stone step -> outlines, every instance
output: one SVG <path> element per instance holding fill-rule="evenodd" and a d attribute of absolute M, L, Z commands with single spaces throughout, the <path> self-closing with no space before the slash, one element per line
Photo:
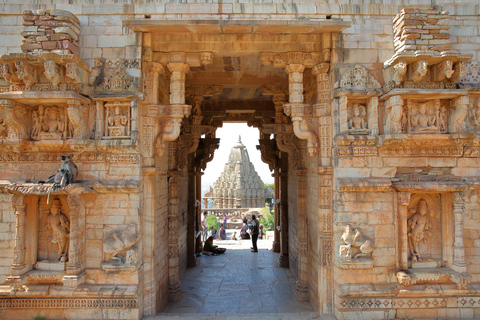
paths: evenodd
<path fill-rule="evenodd" d="M 274 320 L 291 320 L 302 319 L 307 320 L 311 319 L 330 320 L 334 320 L 337 318 L 331 315 L 320 316 L 315 312 L 300 312 L 298 313 L 265 313 L 257 314 L 259 313 L 251 314 L 223 314 L 215 313 L 217 314 L 189 313 L 162 313 L 155 316 L 144 316 L 142 320 L 188 320 L 196 319 L 201 320 L 224 320 L 251 319 Z"/>

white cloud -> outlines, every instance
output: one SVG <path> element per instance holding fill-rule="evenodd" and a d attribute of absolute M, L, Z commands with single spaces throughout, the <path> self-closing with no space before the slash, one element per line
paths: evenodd
<path fill-rule="evenodd" d="M 212 185 L 223 171 L 225 163 L 228 161 L 228 157 L 233 146 L 238 140 L 239 134 L 243 143 L 248 151 L 249 157 L 254 166 L 264 183 L 273 183 L 275 179 L 271 176 L 273 172 L 269 170 L 268 165 L 261 160 L 260 151 L 255 148 L 259 143 L 259 129 L 249 127 L 244 123 L 224 123 L 222 127 L 217 129 L 215 137 L 220 138 L 220 147 L 215 151 L 214 158 L 207 166 L 202 177 L 202 190 L 203 190 Z"/>

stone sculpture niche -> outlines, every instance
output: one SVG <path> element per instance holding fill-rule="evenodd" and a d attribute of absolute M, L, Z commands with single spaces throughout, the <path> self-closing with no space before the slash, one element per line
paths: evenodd
<path fill-rule="evenodd" d="M 348 112 L 348 130 L 349 134 L 369 134 L 370 130 L 368 129 L 367 120 L 367 114 L 366 107 L 357 103 L 347 108 Z"/>
<path fill-rule="evenodd" d="M 135 223 L 130 223 L 127 227 L 121 230 L 106 230 L 104 234 L 104 241 L 103 245 L 104 257 L 104 262 L 101 267 L 107 270 L 112 269 L 116 269 L 124 267 L 135 266 L 138 261 L 138 249 L 136 245 L 140 238 L 137 232 Z"/>
<path fill-rule="evenodd" d="M 363 234 L 360 228 L 353 229 L 351 225 L 347 225 L 340 239 L 344 243 L 339 246 L 339 258 L 340 267 L 346 269 L 364 269 L 373 267 L 373 262 L 372 253 L 374 249 L 374 242 Z"/>
<path fill-rule="evenodd" d="M 441 265 L 442 251 L 442 243 L 440 221 L 440 200 L 431 195 L 426 194 L 424 195 L 415 195 L 412 200 L 408 208 L 407 231 L 409 254 L 412 263 L 412 267 L 419 267 L 422 265 L 428 265 L 436 267 Z"/>
<path fill-rule="evenodd" d="M 106 103 L 105 106 L 105 136 L 109 138 L 130 138 L 130 103 L 115 101 L 116 102 Z"/>
<path fill-rule="evenodd" d="M 440 128 L 442 128 L 445 133 L 447 129 L 448 114 L 445 105 L 440 111 L 440 100 L 438 99 L 422 102 L 415 102 L 408 99 L 407 107 L 408 111 L 407 129 L 407 133 L 416 133 L 420 134 L 435 133 L 440 133 Z"/>
<path fill-rule="evenodd" d="M 34 268 L 38 270 L 55 271 L 65 271 L 65 265 L 68 259 L 70 232 L 70 220 L 59 198 L 55 198 L 49 206 L 44 198 L 40 202 L 40 216 L 39 235 L 38 256 L 38 260 Z"/>
<path fill-rule="evenodd" d="M 37 110 L 33 110 L 32 115 L 32 129 L 31 136 L 33 140 L 65 140 L 68 135 L 68 128 L 66 112 L 64 108 L 52 107 L 48 107 L 46 108 L 42 105 L 40 105 Z"/>

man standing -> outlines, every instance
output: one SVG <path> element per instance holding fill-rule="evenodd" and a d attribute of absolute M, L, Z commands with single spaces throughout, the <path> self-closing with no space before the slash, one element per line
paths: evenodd
<path fill-rule="evenodd" d="M 205 242 L 207 238 L 208 229 L 207 224 L 207 212 L 204 212 L 204 215 L 202 216 L 201 223 L 203 229 L 202 230 L 202 241 Z"/>
<path fill-rule="evenodd" d="M 251 225 L 251 229 L 252 243 L 253 246 L 251 251 L 254 252 L 258 252 L 257 243 L 257 241 L 259 233 L 259 228 L 260 224 L 258 220 L 256 220 L 256 216 L 254 215 L 252 215 Z"/>

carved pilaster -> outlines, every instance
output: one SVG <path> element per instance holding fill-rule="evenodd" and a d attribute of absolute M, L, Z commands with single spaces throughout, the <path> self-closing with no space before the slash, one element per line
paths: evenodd
<path fill-rule="evenodd" d="M 172 302 L 178 302 L 181 298 L 181 291 L 179 279 L 179 246 L 178 242 L 179 232 L 178 209 L 179 211 L 178 194 L 178 178 L 179 172 L 175 171 L 169 171 L 170 178 L 168 190 L 169 194 L 168 215 L 168 284 L 169 300 Z M 169 151 L 170 153 L 174 153 L 176 148 L 171 147 Z M 169 164 L 170 168 L 173 166 L 170 162 Z"/>
<path fill-rule="evenodd" d="M 338 108 L 339 122 L 340 134 L 348 134 L 348 113 L 347 106 L 348 100 L 347 96 L 343 95 L 338 98 Z"/>
<path fill-rule="evenodd" d="M 102 101 L 96 101 L 96 106 L 95 127 L 95 139 L 97 140 L 101 140 L 104 135 L 104 107 L 104 102 Z"/>
<path fill-rule="evenodd" d="M 375 96 L 370 98 L 367 101 L 367 113 L 368 119 L 367 117 L 368 126 L 371 135 L 378 135 L 379 131 L 378 118 L 378 98 L 379 97 Z"/>
<path fill-rule="evenodd" d="M 300 170 L 296 173 L 298 174 L 297 193 L 298 196 L 297 201 L 298 227 L 298 251 L 297 255 L 298 263 L 298 279 L 296 284 L 297 294 L 297 299 L 300 301 L 308 301 L 308 228 L 307 205 L 307 186 L 308 184 L 306 172 L 305 170 Z"/>
<path fill-rule="evenodd" d="M 29 133 L 27 124 L 25 120 L 26 118 L 26 111 L 25 107 L 11 100 L 1 100 L 1 104 L 4 121 L 7 126 L 8 132 L 7 139 L 17 140 L 29 140 Z"/>
<path fill-rule="evenodd" d="M 90 134 L 88 126 L 88 111 L 85 106 L 81 104 L 80 100 L 74 99 L 68 99 L 67 102 L 68 107 L 67 112 L 68 117 L 73 130 L 72 139 L 82 140 L 89 139 Z"/>
<path fill-rule="evenodd" d="M 171 73 L 170 82 L 170 104 L 175 105 L 185 105 L 185 75 L 190 69 L 189 65 L 185 63 L 181 62 L 174 62 L 172 63 L 168 63 L 168 68 Z"/>
<path fill-rule="evenodd" d="M 12 205 L 15 211 L 15 235 L 14 258 L 13 263 L 11 267 L 11 275 L 16 276 L 23 274 L 26 270 L 26 265 L 25 256 L 26 252 L 25 243 L 25 233 L 26 225 L 25 227 L 26 217 L 26 207 L 25 200 L 23 195 L 14 195 L 12 199 Z"/>
<path fill-rule="evenodd" d="M 146 62 L 144 69 L 145 69 L 144 76 L 144 90 L 146 103 L 151 104 L 156 104 L 160 103 L 159 98 L 159 76 L 165 72 L 165 69 L 162 64 L 155 62 Z"/>
<path fill-rule="evenodd" d="M 398 213 L 397 220 L 398 235 L 396 238 L 396 244 L 397 250 L 399 254 L 398 260 L 399 266 L 401 270 L 408 270 L 408 254 L 409 250 L 408 239 L 408 227 L 407 223 L 408 219 L 408 206 L 410 203 L 410 192 L 397 192 L 397 209 Z"/>
<path fill-rule="evenodd" d="M 466 272 L 465 250 L 464 243 L 464 238 L 463 234 L 464 226 L 464 192 L 456 192 L 454 195 L 455 197 L 453 205 L 454 225 L 454 233 L 453 256 L 453 264 L 452 269 L 458 272 Z"/>
<path fill-rule="evenodd" d="M 278 173 L 279 170 L 278 165 L 275 168 L 275 173 L 273 174 L 274 178 L 275 187 L 274 192 L 275 192 L 274 213 L 274 238 L 272 246 L 272 251 L 276 253 L 280 253 L 280 234 L 279 230 L 280 222 L 280 177 Z"/>
<path fill-rule="evenodd" d="M 67 195 L 67 201 L 70 212 L 70 236 L 69 243 L 68 260 L 66 268 L 66 274 L 62 280 L 64 286 L 69 287 L 75 287 L 84 283 L 85 281 L 85 274 L 82 273 L 83 270 L 81 252 L 82 240 L 80 237 L 79 213 L 80 201 L 80 195 Z"/>

